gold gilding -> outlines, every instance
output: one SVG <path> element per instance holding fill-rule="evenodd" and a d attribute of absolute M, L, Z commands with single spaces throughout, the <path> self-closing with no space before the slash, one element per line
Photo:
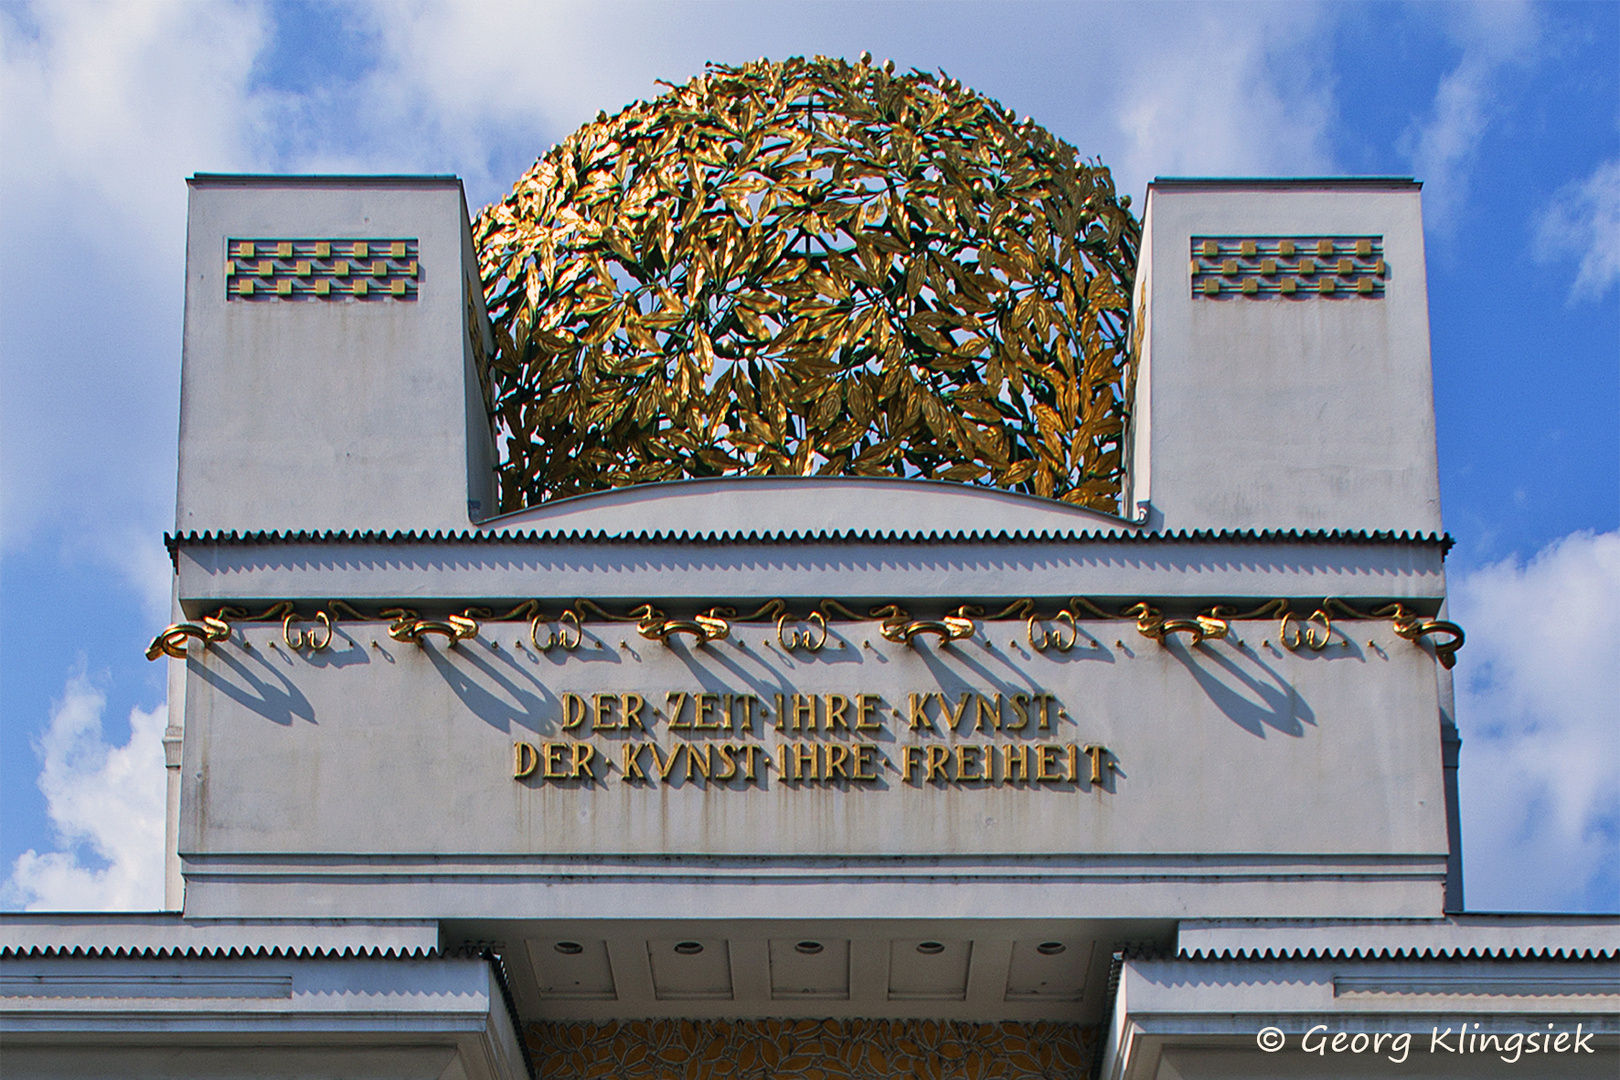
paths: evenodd
<path fill-rule="evenodd" d="M 507 512 L 580 493 L 691 476 L 838 475 L 920 477 L 1020 491 L 1109 511 L 1118 510 L 1129 364 L 1128 314 L 1140 229 L 1104 168 L 1086 163 L 1056 137 L 950 80 L 923 71 L 900 74 L 837 59 L 795 59 L 727 66 L 585 126 L 544 155 L 505 199 L 484 209 L 473 226 L 497 349 L 488 366 L 491 416 L 501 442 L 500 507 Z M 919 161 L 950 162 L 943 171 L 919 168 Z"/>

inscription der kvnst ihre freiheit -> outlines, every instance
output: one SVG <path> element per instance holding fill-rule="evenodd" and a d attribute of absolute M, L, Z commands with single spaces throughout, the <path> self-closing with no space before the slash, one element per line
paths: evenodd
<path fill-rule="evenodd" d="M 791 784 L 872 783 L 889 774 L 910 785 L 1016 785 L 1101 783 L 1112 763 L 1103 745 L 1056 740 L 1057 725 L 1070 719 L 1053 694 L 912 692 L 899 706 L 877 693 L 771 694 L 670 690 L 660 709 L 638 692 L 562 693 L 559 726 L 571 736 L 567 740 L 514 743 L 514 779 L 558 783 L 600 783 L 617 773 L 622 783 L 700 783 L 723 787 L 764 786 L 768 771 Z M 673 736 L 669 746 L 653 740 L 654 730 L 661 725 Z M 601 732 L 605 742 L 586 741 L 586 736 Z M 896 730 L 915 742 L 897 742 Z M 761 741 L 774 732 L 776 742 Z"/>

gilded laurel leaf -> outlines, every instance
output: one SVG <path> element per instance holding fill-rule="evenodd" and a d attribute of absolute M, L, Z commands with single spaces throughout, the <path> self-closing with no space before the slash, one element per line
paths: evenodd
<path fill-rule="evenodd" d="M 501 507 L 507 511 L 597 489 L 690 476 L 845 473 L 929 477 L 1029 492 L 1106 510 L 1117 510 L 1124 421 L 1133 385 L 1128 305 L 1141 231 L 1102 165 L 1083 162 L 1071 146 L 941 74 L 896 73 L 864 63 L 799 58 L 724 67 L 582 128 L 541 158 L 504 201 L 485 208 L 474 225 L 497 351 L 479 366 L 486 375 L 490 416 L 501 445 Z"/>

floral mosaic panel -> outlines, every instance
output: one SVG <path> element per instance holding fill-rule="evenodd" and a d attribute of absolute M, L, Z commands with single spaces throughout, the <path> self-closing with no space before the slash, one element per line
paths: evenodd
<path fill-rule="evenodd" d="M 721 1080 L 902 1080 L 1054 1080 L 1087 1076 L 1094 1058 L 1098 1030 L 1080 1025 L 1051 1022 L 1005 1023 L 898 1020 L 764 1020 L 728 1021 L 646 1020 L 598 1023 L 538 1023 L 527 1026 L 527 1041 L 542 1080 Z"/>

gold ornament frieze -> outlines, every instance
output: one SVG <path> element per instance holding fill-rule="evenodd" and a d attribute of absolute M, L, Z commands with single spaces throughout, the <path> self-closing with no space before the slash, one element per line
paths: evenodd
<path fill-rule="evenodd" d="M 543 156 L 505 199 L 484 209 L 473 226 L 497 348 L 486 369 L 492 417 L 501 446 L 500 495 L 503 513 L 590 491 L 682 478 L 739 475 L 901 476 L 938 479 L 1030 493 L 1107 511 L 1118 510 L 1129 363 L 1128 315 L 1141 229 L 1107 172 L 1041 127 L 943 75 L 823 58 L 721 66 L 656 98 L 587 124 Z"/>
<path fill-rule="evenodd" d="M 979 604 L 957 604 L 939 618 L 917 617 L 895 601 L 870 607 L 863 615 L 837 599 L 824 599 L 808 612 L 795 614 L 784 599 L 772 599 L 745 613 L 731 605 L 711 604 L 691 616 L 671 615 L 649 601 L 615 612 L 590 599 L 579 599 L 553 615 L 535 598 L 497 614 L 493 609 L 473 606 L 439 617 L 425 617 L 412 608 L 388 607 L 368 616 L 346 601 L 332 600 L 308 617 L 300 614 L 292 600 L 279 601 L 254 615 L 241 608 L 225 606 L 199 620 L 177 622 L 163 629 L 145 650 L 148 659 L 188 657 L 188 641 L 198 640 L 204 648 L 232 641 L 233 623 L 281 622 L 283 641 L 294 651 L 322 651 L 330 645 L 340 617 L 354 623 L 385 622 L 390 639 L 425 646 L 435 636 L 451 647 L 480 637 L 489 625 L 516 624 L 527 628 L 526 640 L 537 653 L 574 653 L 584 645 L 587 625 L 627 624 L 642 638 L 668 646 L 683 636 L 698 648 L 732 638 L 739 625 L 769 627 L 782 651 L 815 654 L 827 647 L 830 622 L 877 623 L 881 639 L 913 648 L 930 637 L 944 649 L 976 640 L 988 647 L 988 624 L 1022 623 L 1029 647 L 1036 653 L 1069 653 L 1084 639 L 1081 621 L 1129 621 L 1140 636 L 1164 647 L 1180 635 L 1189 647 L 1223 639 L 1242 649 L 1245 644 L 1232 633 L 1233 623 L 1277 619 L 1276 641 L 1283 650 L 1321 652 L 1334 645 L 1350 649 L 1352 640 L 1333 621 L 1390 621 L 1396 635 L 1421 647 L 1426 641 L 1443 667 L 1451 668 L 1466 636 L 1457 623 L 1420 616 L 1397 602 L 1364 611 L 1333 597 L 1305 615 L 1296 614 L 1287 599 L 1274 599 L 1247 611 L 1219 604 L 1188 615 L 1168 615 L 1147 600 L 1107 607 L 1084 597 L 1074 597 L 1056 611 L 1042 612 L 1033 598 L 1016 599 L 990 614 Z M 505 633 L 490 629 L 490 641 L 498 641 Z M 1091 637 L 1089 647 L 1102 648 L 1101 642 Z"/>

